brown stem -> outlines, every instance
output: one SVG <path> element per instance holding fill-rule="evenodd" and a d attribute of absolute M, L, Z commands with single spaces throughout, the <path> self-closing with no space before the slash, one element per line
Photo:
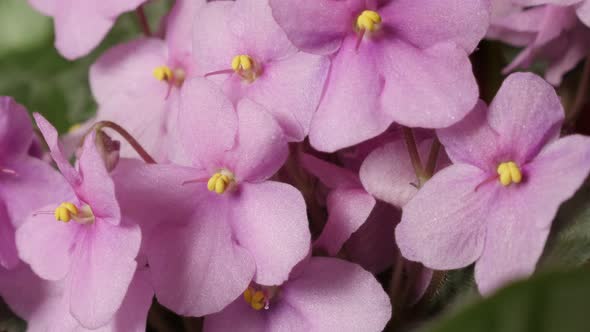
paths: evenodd
<path fill-rule="evenodd" d="M 148 20 L 144 10 L 143 6 L 139 6 L 136 10 L 136 14 L 138 18 L 139 24 L 145 36 L 149 37 L 152 35 Z"/>
<path fill-rule="evenodd" d="M 588 95 L 590 92 L 590 55 L 586 58 L 583 71 L 578 87 L 573 105 L 570 111 L 567 116 L 566 122 L 569 126 L 574 127 L 574 123 L 581 112 L 587 100 Z"/>
<path fill-rule="evenodd" d="M 156 164 L 156 162 L 134 137 L 122 127 L 115 123 L 110 121 L 100 121 L 95 124 L 91 130 L 99 130 L 103 128 L 109 128 L 113 130 L 123 137 L 132 147 L 140 156 L 146 163 L 151 164 Z"/>
<path fill-rule="evenodd" d="M 425 178 L 424 170 L 418 150 L 418 149 L 412 129 L 408 127 L 402 127 L 403 134 L 406 144 L 410 158 L 412 164 L 417 178 L 419 183 L 417 184 L 419 188 L 422 185 Z"/>
<path fill-rule="evenodd" d="M 431 146 L 431 149 L 429 154 L 428 161 L 426 166 L 425 173 L 426 179 L 430 179 L 434 174 L 437 164 L 437 162 L 439 154 L 441 148 L 441 144 L 439 140 L 435 137 Z"/>

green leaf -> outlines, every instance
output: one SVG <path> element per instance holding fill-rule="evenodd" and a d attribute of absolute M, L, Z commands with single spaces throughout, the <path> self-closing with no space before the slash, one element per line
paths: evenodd
<path fill-rule="evenodd" d="M 590 330 L 590 270 L 585 269 L 570 271 L 556 271 L 533 276 L 530 280 L 515 283 L 501 290 L 491 297 L 480 300 L 458 311 L 422 328 L 420 332 L 499 332 L 586 332 Z"/>

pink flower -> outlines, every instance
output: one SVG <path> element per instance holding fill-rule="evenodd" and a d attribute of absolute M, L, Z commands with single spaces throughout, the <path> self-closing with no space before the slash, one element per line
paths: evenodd
<path fill-rule="evenodd" d="M 289 41 L 284 33 L 274 20 L 267 1 L 253 0 L 238 0 L 236 1 L 217 1 L 208 3 L 198 14 L 195 20 L 193 39 L 194 54 L 199 72 L 218 82 L 235 105 L 245 96 L 263 106 L 272 114 L 281 126 L 290 140 L 302 141 L 308 133 L 312 118 L 320 99 L 330 64 L 329 58 L 299 52 Z"/>
<path fill-rule="evenodd" d="M 139 227 L 122 218 L 115 194 L 114 185 L 95 146 L 95 131 L 88 135 L 79 160 L 77 169 L 71 166 L 62 154 L 56 130 L 40 114 L 35 114 L 36 121 L 47 142 L 54 160 L 70 187 L 65 193 L 57 188 L 52 203 L 29 216 L 17 230 L 16 241 L 20 258 L 31 266 L 32 270 L 43 279 L 57 281 L 63 280 L 65 287 L 66 308 L 84 327 L 92 329 L 100 327 L 108 323 L 120 307 L 136 269 L 136 257 L 138 253 L 141 239 Z"/>
<path fill-rule="evenodd" d="M 171 130 L 169 126 L 170 117 L 176 116 L 178 106 L 179 90 L 186 79 L 195 76 L 195 65 L 192 59 L 191 34 L 194 15 L 205 2 L 204 0 L 178 0 L 166 20 L 166 40 L 155 38 L 142 38 L 113 47 L 100 57 L 90 70 L 90 82 L 93 93 L 99 105 L 97 117 L 91 121 L 111 120 L 122 126 L 141 142 L 142 146 L 159 161 L 165 161 L 168 142 L 167 135 Z M 138 155 L 127 145 L 123 145 L 122 157 L 135 157 Z"/>
<path fill-rule="evenodd" d="M 366 331 L 382 331 L 391 316 L 391 306 L 389 298 L 373 275 L 354 264 L 337 259 L 313 257 L 307 261 L 302 262 L 295 273 L 282 285 L 275 287 L 263 287 L 253 284 L 244 292 L 244 296 L 237 299 L 224 310 L 205 319 L 204 332 L 225 331 Z"/>
<path fill-rule="evenodd" d="M 463 121 L 447 129 L 439 130 L 439 137 L 454 164 L 436 173 L 404 208 L 401 222 L 396 229 L 396 239 L 404 257 L 434 269 L 443 270 L 462 268 L 475 262 L 475 278 L 481 292 L 486 295 L 508 281 L 532 274 L 541 254 L 554 217 L 561 203 L 570 197 L 583 182 L 590 169 L 590 138 L 577 135 L 557 139 L 564 115 L 560 100 L 551 86 L 535 75 L 521 73 L 508 76 L 488 110 L 483 102 Z"/>
<path fill-rule="evenodd" d="M 491 28 L 488 32 L 488 38 L 501 40 L 512 45 L 525 47 L 515 59 L 504 69 L 504 73 L 508 73 L 518 68 L 526 68 L 531 66 L 535 60 L 542 59 L 550 61 L 545 74 L 547 81 L 556 86 L 560 84 L 564 74 L 574 68 L 590 51 L 590 29 L 577 19 L 574 7 L 550 5 L 527 8 L 502 1 L 496 1 L 494 9 L 494 15 Z"/>
<path fill-rule="evenodd" d="M 230 101 L 215 84 L 200 77 L 184 82 L 180 112 L 176 125 L 179 142 L 175 145 L 180 149 L 171 158 L 186 167 L 174 165 L 151 165 L 138 168 L 127 162 L 119 164 L 113 175 L 117 184 L 117 194 L 125 210 L 142 222 L 146 238 L 145 249 L 158 301 L 181 315 L 201 316 L 221 310 L 244 292 L 251 280 L 263 285 L 277 285 L 285 281 L 294 265 L 308 254 L 310 246 L 310 236 L 304 200 L 299 191 L 289 185 L 268 180 L 284 162 L 288 152 L 282 131 L 271 115 L 257 104 L 247 99 L 240 100 L 235 110 Z"/>
<path fill-rule="evenodd" d="M 16 227 L 20 226 L 25 217 L 32 211 L 50 203 L 55 195 L 59 195 L 65 191 L 64 181 L 49 165 L 38 159 L 29 156 L 29 150 L 33 142 L 33 130 L 28 114 L 24 107 L 18 104 L 11 97 L 0 97 L 0 266 L 7 268 L 13 268 L 19 261 L 17 254 L 14 236 Z"/>
<path fill-rule="evenodd" d="M 147 0 L 82 0 L 78 1 L 64 0 L 29 0 L 29 3 L 36 9 L 45 15 L 53 17 L 55 26 L 55 46 L 62 55 L 68 59 L 72 60 L 86 55 L 100 43 L 114 24 L 118 16 L 123 13 L 134 10 Z"/>
<path fill-rule="evenodd" d="M 463 1 L 459 0 L 396 0 L 386 1 L 364 0 L 337 1 L 332 0 L 270 0 L 274 17 L 292 42 L 302 51 L 332 56 L 332 67 L 322 99 L 311 125 L 310 140 L 315 149 L 330 152 L 359 143 L 382 133 L 394 122 L 413 127 L 439 128 L 448 126 L 462 119 L 477 102 L 478 90 L 468 57 L 488 28 L 490 5 L 488 0 Z"/>

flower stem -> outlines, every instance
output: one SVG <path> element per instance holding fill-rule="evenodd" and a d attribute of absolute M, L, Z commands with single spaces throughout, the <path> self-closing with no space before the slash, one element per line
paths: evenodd
<path fill-rule="evenodd" d="M 151 164 L 156 164 L 156 162 L 142 146 L 137 141 L 133 136 L 122 127 L 115 123 L 110 121 L 100 121 L 95 124 L 91 130 L 99 130 L 103 128 L 109 128 L 113 130 L 123 137 L 132 147 L 140 156 L 146 163 Z"/>
<path fill-rule="evenodd" d="M 436 168 L 440 150 L 441 148 L 441 144 L 439 140 L 435 137 L 432 144 L 427 163 L 425 170 L 425 172 L 426 180 L 430 179 L 434 174 Z"/>
<path fill-rule="evenodd" d="M 417 186 L 421 187 L 426 178 L 424 170 L 418 150 L 418 149 L 412 129 L 408 127 L 402 127 L 403 135 L 407 147 L 411 162 L 413 166 L 418 182 Z"/>
<path fill-rule="evenodd" d="M 584 107 L 587 100 L 588 95 L 590 92 L 590 54 L 585 61 L 583 72 L 579 83 L 574 102 L 565 122 L 571 127 L 574 127 L 574 123 L 580 114 Z"/>
<path fill-rule="evenodd" d="M 148 37 L 152 35 L 148 20 L 144 10 L 143 6 L 144 5 L 140 6 L 136 9 L 136 14 L 138 18 L 139 24 L 144 34 L 144 35 Z"/>

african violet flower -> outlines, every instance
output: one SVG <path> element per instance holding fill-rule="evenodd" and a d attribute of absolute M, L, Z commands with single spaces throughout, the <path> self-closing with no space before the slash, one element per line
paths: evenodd
<path fill-rule="evenodd" d="M 517 73 L 507 78 L 488 110 L 483 102 L 462 122 L 438 132 L 439 137 L 454 164 L 436 173 L 404 208 L 401 222 L 396 229 L 396 239 L 404 257 L 421 262 L 427 267 L 443 270 L 462 268 L 475 262 L 475 278 L 481 292 L 486 295 L 509 280 L 531 275 L 541 254 L 554 217 L 561 203 L 570 197 L 583 182 L 590 169 L 590 138 L 577 135 L 557 139 L 564 116 L 560 100 L 551 86 L 535 75 Z"/>
<path fill-rule="evenodd" d="M 540 59 L 548 60 L 549 64 L 545 73 L 546 80 L 554 85 L 559 85 L 564 74 L 575 67 L 580 61 L 590 53 L 590 29 L 578 20 L 573 7 L 550 5 L 527 8 L 515 4 L 511 2 L 497 0 L 494 4 L 494 13 L 491 27 L 486 36 L 490 39 L 498 39 L 515 46 L 526 47 L 520 53 L 503 71 L 507 73 L 519 68 L 529 68 L 535 60 Z"/>
<path fill-rule="evenodd" d="M 63 56 L 71 60 L 87 55 L 91 51 L 100 43 L 114 24 L 118 16 L 123 13 L 134 10 L 148 0 L 85 0 L 81 1 L 59 0 L 29 0 L 29 4 L 45 15 L 53 17 L 55 26 L 55 46 Z"/>
<path fill-rule="evenodd" d="M 99 329 L 86 329 L 73 317 L 67 308 L 69 300 L 64 289 L 64 283 L 44 280 L 35 275 L 27 265 L 21 264 L 16 269 L 9 271 L 0 270 L 0 294 L 12 311 L 27 322 L 27 331 L 32 332 L 63 331 L 74 331 L 85 332 L 89 331 L 106 332 L 146 332 L 147 313 L 152 301 L 153 294 L 146 271 L 138 270 L 129 285 L 129 289 L 121 306 L 110 322 Z"/>
<path fill-rule="evenodd" d="M 265 107 L 276 119 L 289 139 L 300 141 L 308 134 L 312 117 L 318 105 L 331 61 L 324 57 L 300 52 L 290 43 L 285 34 L 274 20 L 267 1 L 255 0 L 237 0 L 235 1 L 216 1 L 208 3 L 197 15 L 195 19 L 193 38 L 194 56 L 199 72 L 220 83 L 224 91 L 235 105 L 242 98 L 246 97 Z"/>
<path fill-rule="evenodd" d="M 40 114 L 35 114 L 36 121 L 50 149 L 52 157 L 71 188 L 63 193 L 58 187 L 53 198 L 53 203 L 30 215 L 17 230 L 16 241 L 20 258 L 31 266 L 32 270 L 43 279 L 65 282 L 65 310 L 69 310 L 82 326 L 93 329 L 107 324 L 120 307 L 136 269 L 136 257 L 138 253 L 141 239 L 140 228 L 136 225 L 131 225 L 122 219 L 113 184 L 95 144 L 95 131 L 91 132 L 87 137 L 76 169 L 63 157 L 56 130 Z"/>
<path fill-rule="evenodd" d="M 389 298 L 373 275 L 352 263 L 333 258 L 313 257 L 301 263 L 288 280 L 280 286 L 272 287 L 261 287 L 253 283 L 244 294 L 221 312 L 206 317 L 204 328 L 205 332 L 226 331 L 366 331 L 382 331 L 391 316 L 391 306 Z"/>
<path fill-rule="evenodd" d="M 23 220 L 30 212 L 51 202 L 54 196 L 65 192 L 61 177 L 51 166 L 40 160 L 29 155 L 33 140 L 33 130 L 27 111 L 10 97 L 0 97 L 0 249 L 0 266 L 7 268 L 14 267 L 18 262 L 14 236 L 14 228 L 19 226 Z"/>
<path fill-rule="evenodd" d="M 332 67 L 321 102 L 311 124 L 310 139 L 313 146 L 322 151 L 333 151 L 359 143 L 382 133 L 394 122 L 413 127 L 439 128 L 448 126 L 462 119 L 477 102 L 478 90 L 468 57 L 487 30 L 490 11 L 489 0 L 393 0 L 389 1 L 361 0 L 340 1 L 330 0 L 270 0 L 274 17 L 296 47 L 303 51 L 332 56 Z"/>
<path fill-rule="evenodd" d="M 142 38 L 118 45 L 105 52 L 90 68 L 90 83 L 93 94 L 99 105 L 96 119 L 90 121 L 109 120 L 121 125 L 137 139 L 147 151 L 160 161 L 166 160 L 166 149 L 169 117 L 175 116 L 178 105 L 179 90 L 185 80 L 195 75 L 195 68 L 192 58 L 191 35 L 194 13 L 206 2 L 203 0 L 178 0 L 167 18 L 166 25 L 166 40 L 155 38 Z M 135 153 L 128 145 L 124 145 L 122 152 L 123 157 L 136 157 Z"/>
<path fill-rule="evenodd" d="M 284 162 L 287 156 L 287 145 L 280 128 L 271 115 L 257 104 L 247 99 L 241 100 L 235 109 L 219 87 L 203 78 L 196 78 L 183 83 L 180 111 L 176 125 L 179 142 L 174 147 L 181 149 L 172 155 L 172 160 L 186 166 L 168 165 L 146 165 L 139 168 L 128 162 L 122 162 L 113 173 L 122 205 L 136 220 L 141 220 L 146 236 L 145 249 L 158 301 L 181 315 L 201 316 L 221 310 L 244 292 L 251 280 L 263 285 L 278 285 L 286 280 L 292 268 L 309 252 L 310 238 L 304 200 L 299 192 L 289 185 L 268 180 Z"/>

